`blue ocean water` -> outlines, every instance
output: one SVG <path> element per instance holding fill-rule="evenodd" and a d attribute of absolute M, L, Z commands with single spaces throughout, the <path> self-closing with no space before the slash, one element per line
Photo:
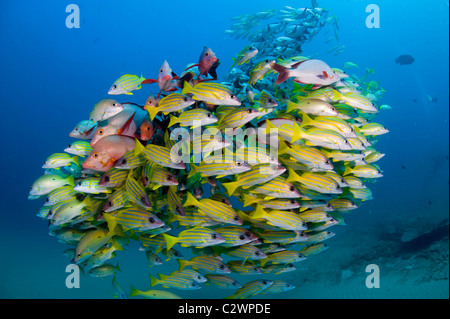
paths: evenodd
<path fill-rule="evenodd" d="M 67 135 L 78 121 L 84 119 L 98 100 L 108 97 L 107 90 L 115 79 L 124 73 L 154 75 L 166 59 L 174 71 L 181 72 L 188 63 L 196 62 L 204 45 L 211 47 L 222 62 L 218 69 L 219 81 L 231 67 L 232 58 L 247 42 L 226 37 L 223 32 L 231 26 L 231 17 L 271 9 L 281 9 L 286 5 L 297 7 L 309 6 L 311 1 L 219 1 L 206 3 L 202 1 L 71 1 L 3 1 L 0 5 L 0 71 L 0 84 L 2 131 L 2 181 L 0 185 L 2 221 L 0 225 L 0 298 L 112 298 L 111 280 L 82 277 L 80 289 L 69 289 L 65 286 L 67 259 L 62 253 L 66 247 L 48 234 L 48 223 L 35 216 L 43 201 L 27 201 L 30 184 L 42 174 L 41 164 L 48 155 L 61 151 L 73 140 Z M 296 271 L 279 277 L 294 282 L 297 288 L 274 298 L 448 298 L 448 269 L 449 149 L 448 1 L 341 1 L 322 0 L 319 4 L 340 18 L 339 43 L 346 46 L 345 52 L 337 56 L 327 53 L 331 48 L 323 33 L 302 48 L 306 54 L 315 54 L 330 65 L 339 67 L 349 61 L 359 64 L 361 77 L 365 68 L 374 68 L 373 79 L 379 81 L 386 92 L 382 101 L 393 108 L 377 115 L 377 121 L 387 126 L 391 132 L 381 138 L 376 148 L 388 155 L 380 161 L 385 176 L 370 186 L 375 197 L 346 218 L 347 226 L 332 230 L 338 234 L 327 242 L 330 249 L 303 262 Z M 142 290 L 150 289 L 149 273 L 168 273 L 178 267 L 173 263 L 149 269 L 144 255 L 133 244 L 117 256 L 122 271 L 116 278 L 128 290 L 130 284 Z M 186 298 L 222 298 L 230 293 L 207 287 L 196 291 L 173 291 Z M 369 290 L 364 283 L 367 264 L 378 264 L 381 274 L 381 288 Z M 379 29 L 366 28 L 366 7 L 372 2 L 380 7 L 381 24 Z M 79 29 L 66 28 L 66 6 L 71 3 L 79 5 L 81 20 Z M 121 96 L 121 101 L 144 101 L 152 89 L 146 88 L 136 92 L 132 98 Z M 394 61 L 401 54 L 411 54 L 415 59 L 414 64 L 401 66 Z M 405 244 L 402 240 L 407 233 L 414 233 L 420 240 Z"/>

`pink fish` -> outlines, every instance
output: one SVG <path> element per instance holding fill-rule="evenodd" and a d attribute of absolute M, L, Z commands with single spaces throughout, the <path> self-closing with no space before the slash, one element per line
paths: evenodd
<path fill-rule="evenodd" d="M 330 85 L 340 80 L 340 77 L 332 70 L 330 66 L 324 62 L 320 60 L 311 59 L 299 62 L 293 65 L 292 64 L 292 68 L 287 68 L 281 65 L 275 63 L 271 66 L 275 71 L 279 73 L 276 83 L 279 84 L 285 82 L 288 78 L 295 77 L 294 82 L 305 84 L 314 84 L 316 88 L 323 86 Z"/>
<path fill-rule="evenodd" d="M 135 141 L 134 138 L 118 135 L 110 135 L 101 139 L 96 143 L 87 159 L 82 164 L 83 168 L 97 171 L 101 172 L 105 172 L 112 168 L 117 160 L 121 157 L 127 152 L 133 150 L 135 145 Z"/>
<path fill-rule="evenodd" d="M 219 64 L 219 61 L 215 54 L 209 47 L 205 46 L 200 56 L 198 65 L 197 63 L 187 68 L 186 70 L 197 66 L 199 70 L 199 78 L 202 74 L 203 75 L 207 78 L 208 74 L 212 76 L 213 80 L 217 79 L 216 67 L 217 68 Z"/>
<path fill-rule="evenodd" d="M 164 62 L 159 71 L 157 79 L 147 79 L 141 82 L 141 84 L 159 83 L 158 84 L 160 90 L 157 97 L 158 99 L 162 91 L 167 92 L 171 92 L 176 90 L 176 88 L 172 82 L 172 80 L 179 79 L 179 78 L 172 70 L 169 65 L 167 61 L 164 61 Z"/>

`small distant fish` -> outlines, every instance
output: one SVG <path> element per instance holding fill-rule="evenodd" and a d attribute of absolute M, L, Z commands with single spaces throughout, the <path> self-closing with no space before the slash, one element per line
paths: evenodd
<path fill-rule="evenodd" d="M 395 61 L 397 64 L 402 65 L 409 65 L 415 62 L 415 58 L 410 55 L 400 55 Z"/>

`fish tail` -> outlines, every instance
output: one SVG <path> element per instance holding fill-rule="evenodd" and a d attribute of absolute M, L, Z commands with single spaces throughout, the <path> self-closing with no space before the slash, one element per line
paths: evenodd
<path fill-rule="evenodd" d="M 344 171 L 343 176 L 351 174 L 352 170 L 352 168 L 347 166 Z"/>
<path fill-rule="evenodd" d="M 260 201 L 260 199 L 256 197 L 253 197 L 247 194 L 245 194 L 243 195 L 244 203 L 243 207 L 249 206 Z"/>
<path fill-rule="evenodd" d="M 145 148 L 140 142 L 138 139 L 135 139 L 135 142 L 134 155 L 137 156 L 142 153 L 145 149 Z"/>
<path fill-rule="evenodd" d="M 286 112 L 290 113 L 291 112 L 295 110 L 297 106 L 297 104 L 291 101 L 290 101 L 287 103 L 287 107 Z"/>
<path fill-rule="evenodd" d="M 189 83 L 190 82 L 185 81 L 184 84 L 182 91 L 182 94 L 187 94 L 191 92 L 193 88 Z"/>
<path fill-rule="evenodd" d="M 286 180 L 286 182 L 290 183 L 291 182 L 298 182 L 302 179 L 301 178 L 291 167 L 288 167 L 289 174 Z"/>
<path fill-rule="evenodd" d="M 146 84 L 157 83 L 157 80 L 153 79 L 145 79 L 140 83 L 142 84 Z"/>
<path fill-rule="evenodd" d="M 123 248 L 118 241 L 114 238 L 113 237 L 113 242 L 112 247 L 116 250 L 124 250 Z"/>
<path fill-rule="evenodd" d="M 265 134 L 270 134 L 270 129 L 277 129 L 277 130 L 279 129 L 268 120 L 270 119 L 266 119 L 266 129 Z"/>
<path fill-rule="evenodd" d="M 274 63 L 271 67 L 277 72 L 279 73 L 278 77 L 276 81 L 276 84 L 280 84 L 287 80 L 290 76 L 290 74 L 289 69 L 283 66 L 276 63 Z"/>
<path fill-rule="evenodd" d="M 264 218 L 267 214 L 263 208 L 260 204 L 257 204 L 256 208 L 252 214 L 249 216 L 253 219 L 260 219 Z"/>
<path fill-rule="evenodd" d="M 117 225 L 117 222 L 116 217 L 110 214 L 103 214 L 103 216 L 105 219 L 107 223 L 109 232 L 115 234 L 115 229 Z"/>
<path fill-rule="evenodd" d="M 170 127 L 176 124 L 177 124 L 179 119 L 175 116 L 174 115 L 170 115 L 170 121 L 168 127 Z"/>
<path fill-rule="evenodd" d="M 165 234 L 163 234 L 163 236 L 166 242 L 166 249 L 167 251 L 171 249 L 178 241 L 178 238 L 176 237 Z"/>
<path fill-rule="evenodd" d="M 156 116 L 158 113 L 159 112 L 157 107 L 146 107 L 147 110 L 149 114 L 151 120 L 153 121 Z"/>
<path fill-rule="evenodd" d="M 139 290 L 132 286 L 130 288 L 130 295 L 131 297 L 139 295 L 143 294 L 141 293 L 143 292 Z"/>
<path fill-rule="evenodd" d="M 90 196 L 86 196 L 86 197 L 83 201 L 83 202 L 87 208 L 91 209 L 93 205 L 92 206 L 92 201 L 90 200 Z"/>
<path fill-rule="evenodd" d="M 79 157 L 78 156 L 74 156 L 72 159 L 73 163 L 78 166 L 79 166 Z"/>
<path fill-rule="evenodd" d="M 188 179 L 192 177 L 193 176 L 198 173 L 198 167 L 194 166 L 196 165 L 192 163 L 190 165 L 190 171 L 188 175 Z"/>
<path fill-rule="evenodd" d="M 296 121 L 294 121 L 293 124 L 293 134 L 291 138 L 291 143 L 294 143 L 300 139 L 302 135 L 302 130 L 300 126 L 298 125 Z"/>
<path fill-rule="evenodd" d="M 74 181 L 73 175 L 71 175 L 66 179 L 68 180 L 66 180 L 69 185 L 73 187 L 75 186 Z"/>
<path fill-rule="evenodd" d="M 116 263 L 118 264 L 114 267 L 120 272 L 121 272 L 121 271 L 119 267 L 119 263 Z"/>
<path fill-rule="evenodd" d="M 187 192 L 187 198 L 184 204 L 183 203 L 183 207 L 190 206 L 198 206 L 199 202 L 190 192 Z"/>
<path fill-rule="evenodd" d="M 179 271 L 183 270 L 186 266 L 188 266 L 190 262 L 182 259 L 177 259 L 177 261 L 179 264 Z"/>
<path fill-rule="evenodd" d="M 264 267 L 264 265 L 269 261 L 265 259 L 268 259 L 266 258 L 262 259 L 260 261 L 260 266 L 263 267 Z"/>
<path fill-rule="evenodd" d="M 284 140 L 280 139 L 279 140 L 278 154 L 281 155 L 286 154 L 288 153 L 290 149 Z"/>
<path fill-rule="evenodd" d="M 312 125 L 314 121 L 305 113 L 303 112 L 301 112 L 302 121 L 301 126 L 302 127 L 310 125 Z"/>
<path fill-rule="evenodd" d="M 227 190 L 229 196 L 233 196 L 232 195 L 235 191 L 238 186 L 239 188 L 239 181 L 235 181 L 237 182 L 223 183 L 222 182 L 222 186 Z"/>
<path fill-rule="evenodd" d="M 160 283 L 162 281 L 157 279 L 156 278 L 151 275 L 150 274 L 151 286 L 152 287 Z"/>

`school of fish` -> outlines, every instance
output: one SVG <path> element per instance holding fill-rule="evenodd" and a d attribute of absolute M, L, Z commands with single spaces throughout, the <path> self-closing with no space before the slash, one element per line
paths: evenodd
<path fill-rule="evenodd" d="M 45 202 L 37 215 L 48 221 L 50 234 L 69 247 L 64 253 L 88 275 L 94 277 L 112 276 L 115 297 L 180 298 L 174 291 L 198 289 L 208 286 L 230 290 L 229 298 L 243 298 L 281 293 L 295 288 L 291 282 L 276 279 L 278 274 L 297 270 L 295 265 L 329 248 L 325 241 L 333 236 L 332 226 L 345 225 L 344 216 L 374 197 L 367 184 L 383 176 L 377 162 L 385 155 L 373 148 L 379 137 L 389 130 L 373 120 L 379 111 L 391 107 L 377 105 L 384 92 L 376 81 L 365 81 L 370 71 L 362 78 L 351 76 L 319 59 L 302 56 L 301 46 L 327 25 L 337 26 L 336 17 L 328 18 L 325 8 L 285 8 L 278 11 L 272 10 L 234 18 L 235 25 L 225 32 L 238 38 L 247 38 L 252 42 L 233 58 L 234 63 L 223 82 L 219 82 L 217 70 L 221 62 L 212 49 L 205 46 L 198 60 L 176 74 L 166 60 L 152 79 L 126 73 L 111 84 L 108 94 L 131 96 L 134 90 L 154 90 L 143 105 L 110 98 L 95 101 L 90 114 L 80 114 L 80 121 L 69 134 L 74 140 L 66 149 L 48 156 L 42 167 L 46 172 L 32 184 L 28 199 L 44 198 Z M 152 271 L 145 291 L 133 287 L 126 293 L 115 279 L 121 270 L 113 258 L 132 241 L 138 241 Z M 237 282 L 233 275 L 260 275 L 261 279 Z M 164 264 L 177 260 L 178 271 L 164 273 Z M 358 68 L 349 61 L 344 68 Z"/>

